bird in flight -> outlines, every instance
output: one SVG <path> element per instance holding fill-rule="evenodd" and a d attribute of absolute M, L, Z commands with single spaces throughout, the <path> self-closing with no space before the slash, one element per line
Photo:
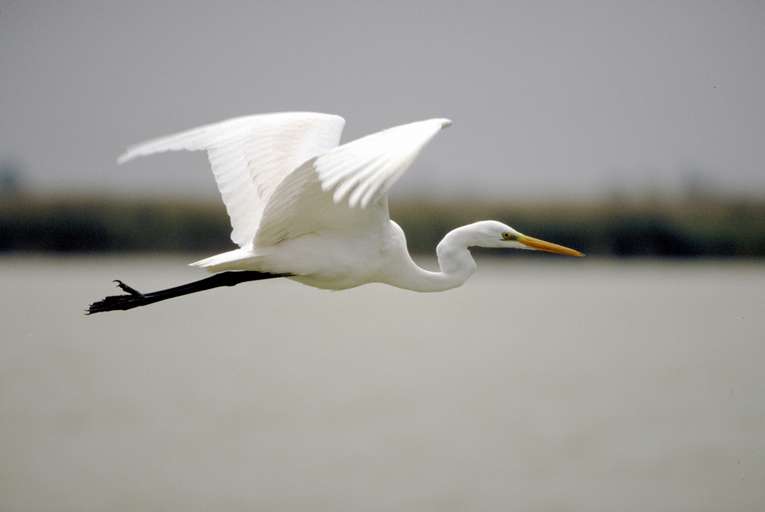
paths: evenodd
<path fill-rule="evenodd" d="M 439 271 L 429 271 L 418 266 L 409 255 L 403 229 L 389 218 L 388 192 L 433 137 L 452 123 L 447 119 L 429 119 L 391 128 L 339 145 L 345 121 L 341 116 L 318 113 L 291 112 L 246 116 L 204 126 L 136 145 L 118 158 L 119 164 L 149 154 L 180 150 L 205 150 L 232 226 L 231 240 L 240 247 L 190 264 L 215 274 L 199 281 L 144 294 L 119 280 L 115 281 L 124 294 L 107 297 L 88 306 L 87 314 L 129 309 L 217 287 L 270 278 L 285 278 L 318 288 L 340 290 L 370 283 L 382 283 L 419 292 L 445 291 L 462 285 L 477 269 L 469 247 L 531 249 L 572 256 L 583 256 L 579 251 L 524 235 L 506 224 L 491 219 L 456 228 L 447 234 L 436 247 Z"/>

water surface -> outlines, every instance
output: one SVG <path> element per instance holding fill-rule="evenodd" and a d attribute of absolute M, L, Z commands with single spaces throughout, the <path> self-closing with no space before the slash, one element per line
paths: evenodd
<path fill-rule="evenodd" d="M 81 316 L 85 304 L 113 291 L 110 280 L 117 277 L 142 290 L 165 287 L 200 277 L 179 259 L 55 259 L 9 257 L 0 259 L 2 338 L 0 342 L 0 507 L 3 511 L 164 510 L 374 511 L 551 510 L 594 511 L 751 511 L 765 508 L 765 267 L 752 264 L 710 263 L 608 263 L 593 261 L 480 261 L 477 275 L 462 288 L 441 294 L 418 294 L 375 285 L 344 292 L 319 291 L 283 280 L 244 284 L 125 312 Z"/>

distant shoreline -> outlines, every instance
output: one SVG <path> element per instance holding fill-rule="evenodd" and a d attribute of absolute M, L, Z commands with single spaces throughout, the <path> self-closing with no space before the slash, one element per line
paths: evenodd
<path fill-rule="evenodd" d="M 578 248 L 589 255 L 603 257 L 693 258 L 698 257 L 725 258 L 765 258 L 765 200 L 702 197 L 689 199 L 602 200 L 589 202 L 549 202 L 517 204 L 415 200 L 391 202 L 391 216 L 406 230 L 410 251 L 421 254 L 431 254 L 442 236 L 456 226 L 480 219 L 491 218 L 503 221 L 526 233 Z M 233 245 L 229 239 L 230 226 L 223 206 L 215 202 L 175 199 L 146 199 L 75 197 L 44 197 L 20 195 L 0 199 L 0 252 L 65 253 L 97 253 L 128 252 L 132 253 L 219 252 Z"/>

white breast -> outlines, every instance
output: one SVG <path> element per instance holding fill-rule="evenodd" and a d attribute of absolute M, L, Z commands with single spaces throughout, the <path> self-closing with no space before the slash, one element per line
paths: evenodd
<path fill-rule="evenodd" d="M 380 231 L 353 235 L 325 232 L 285 242 L 282 247 L 268 258 L 270 264 L 279 260 L 278 266 L 292 269 L 291 273 L 299 274 L 291 279 L 314 287 L 337 290 L 350 288 L 373 282 L 385 282 L 388 271 L 400 261 L 406 246 L 401 229 L 391 221 L 386 228 Z"/>

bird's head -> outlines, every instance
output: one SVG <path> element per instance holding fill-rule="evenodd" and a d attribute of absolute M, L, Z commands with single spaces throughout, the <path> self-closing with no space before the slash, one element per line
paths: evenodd
<path fill-rule="evenodd" d="M 510 248 L 530 250 L 536 250 L 565 255 L 580 257 L 585 255 L 574 249 L 528 236 L 501 222 L 489 220 L 475 223 L 465 227 L 470 240 L 468 245 L 473 246 L 491 248 Z"/>

